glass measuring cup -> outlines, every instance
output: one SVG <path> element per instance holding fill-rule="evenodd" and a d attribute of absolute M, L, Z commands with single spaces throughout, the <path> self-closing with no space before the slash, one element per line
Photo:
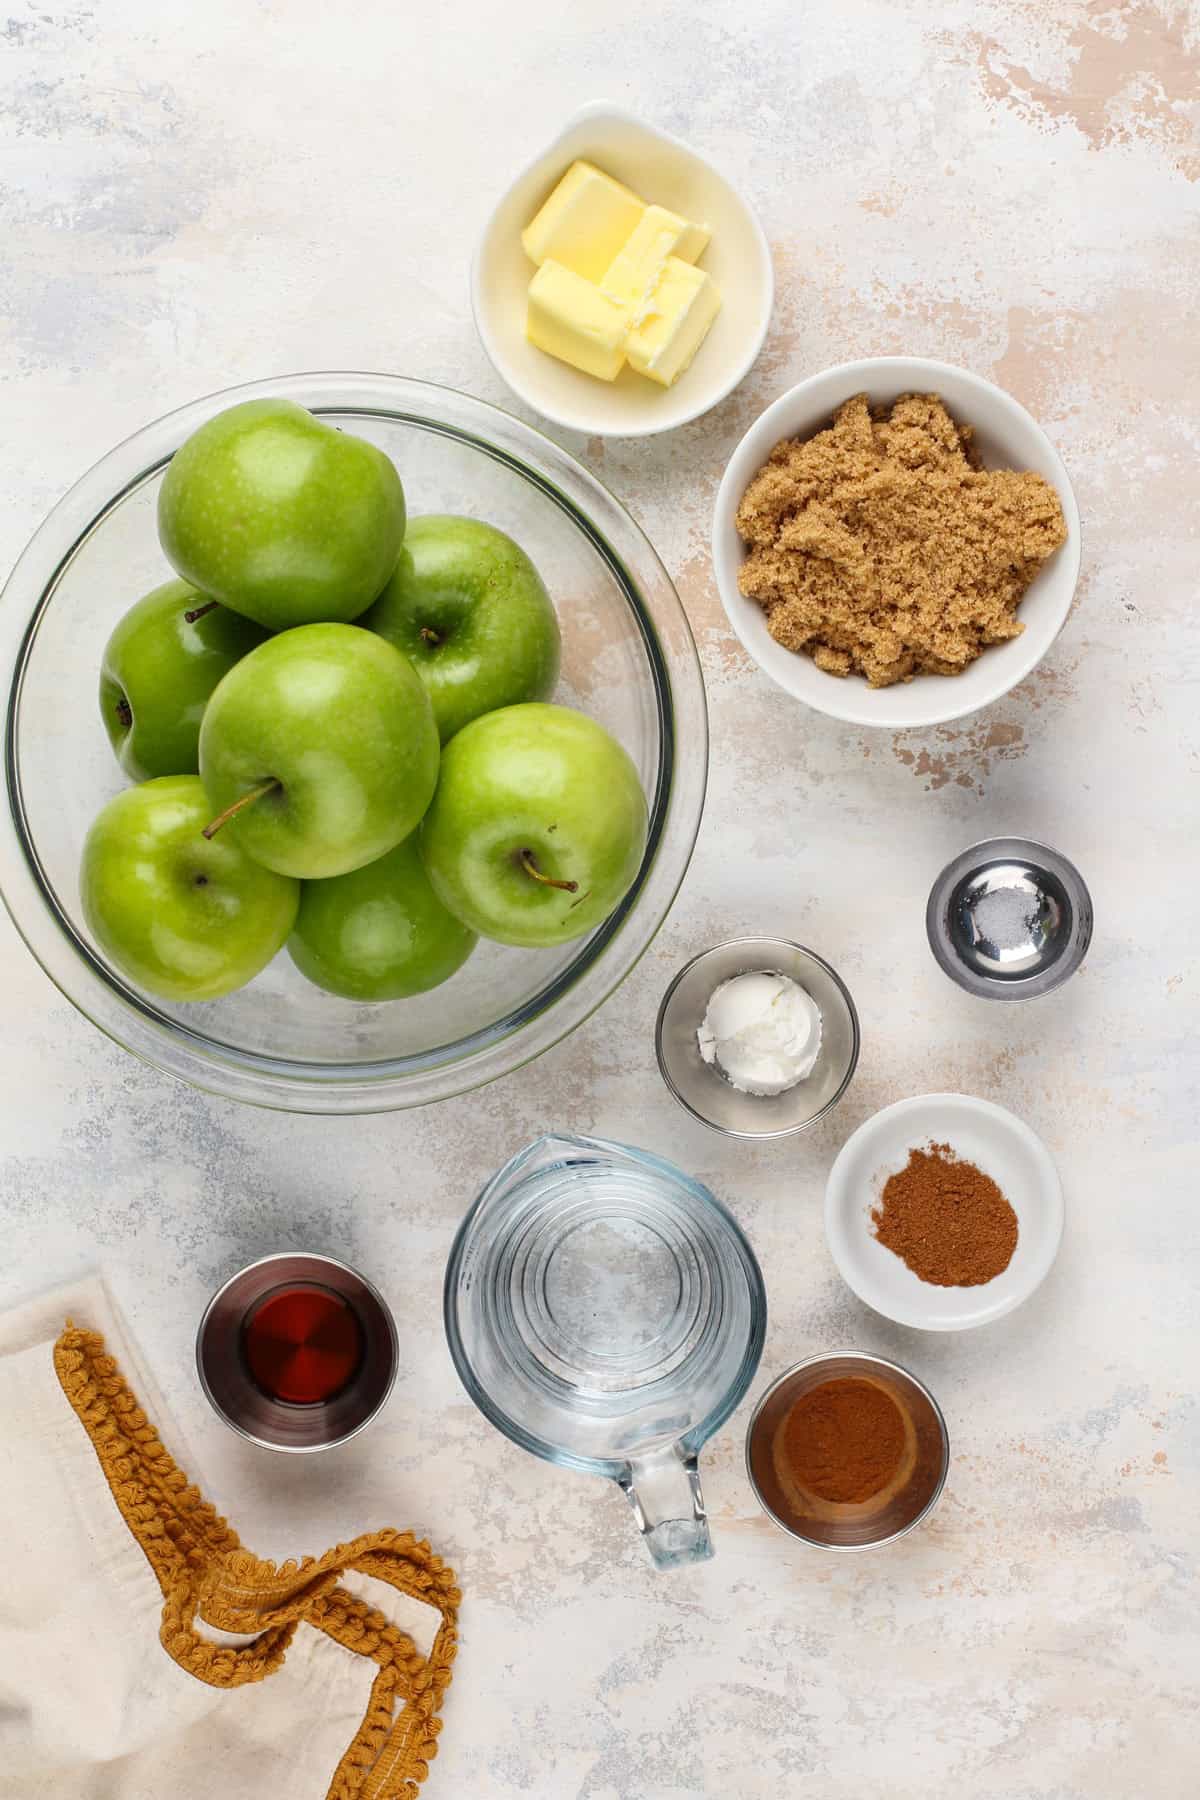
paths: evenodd
<path fill-rule="evenodd" d="M 614 1479 L 626 1494 L 653 1561 L 664 1569 L 713 1554 L 697 1466 L 698 1451 L 742 1399 L 760 1360 L 766 1325 L 766 1293 L 754 1253 L 733 1216 L 707 1189 L 652 1153 L 585 1137 L 551 1134 L 522 1150 L 486 1185 L 459 1228 L 447 1267 L 444 1297 L 446 1331 L 452 1356 L 467 1393 L 488 1419 L 515 1443 L 550 1462 Z"/>

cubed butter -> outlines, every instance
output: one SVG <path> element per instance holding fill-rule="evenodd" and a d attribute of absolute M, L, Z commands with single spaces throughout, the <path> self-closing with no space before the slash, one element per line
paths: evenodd
<path fill-rule="evenodd" d="M 555 260 L 546 259 L 529 285 L 526 336 L 533 345 L 589 374 L 606 381 L 614 380 L 624 364 L 628 321 L 628 310 L 603 294 L 596 285 Z"/>
<path fill-rule="evenodd" d="M 707 248 L 711 238 L 710 228 L 706 225 L 689 222 L 674 252 L 684 262 L 695 263 Z"/>
<path fill-rule="evenodd" d="M 720 295 L 708 274 L 673 255 L 667 257 L 662 273 L 642 319 L 629 334 L 626 349 L 629 361 L 635 369 L 667 388 L 687 369 L 721 308 Z"/>
<path fill-rule="evenodd" d="M 668 209 L 652 204 L 645 209 L 641 219 L 602 277 L 599 286 L 608 297 L 629 308 L 631 326 L 639 323 L 660 281 L 667 258 L 674 255 L 687 262 L 694 261 L 708 243 L 710 233 Z"/>
<path fill-rule="evenodd" d="M 522 234 L 522 243 L 529 258 L 540 266 L 550 259 L 592 283 L 598 283 L 640 222 L 646 207 L 635 193 L 587 161 L 574 162 Z"/>

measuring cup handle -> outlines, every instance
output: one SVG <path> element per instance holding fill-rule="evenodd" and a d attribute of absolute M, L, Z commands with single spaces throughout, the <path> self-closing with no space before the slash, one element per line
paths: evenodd
<path fill-rule="evenodd" d="M 656 1568 L 667 1569 L 710 1558 L 713 1553 L 695 1453 L 683 1453 L 678 1445 L 632 1460 L 619 1480 Z"/>

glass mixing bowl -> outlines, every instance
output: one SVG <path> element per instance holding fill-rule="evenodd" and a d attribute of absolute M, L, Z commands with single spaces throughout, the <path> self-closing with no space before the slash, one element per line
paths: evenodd
<path fill-rule="evenodd" d="M 0 652 L 8 677 L 0 888 L 17 928 L 47 974 L 83 1013 L 120 1044 L 163 1070 L 212 1092 L 287 1110 L 356 1114 L 424 1104 L 482 1085 L 532 1059 L 573 1030 L 610 995 L 647 947 L 669 909 L 688 866 L 702 812 L 707 768 L 707 724 L 703 684 L 694 643 L 675 589 L 643 533 L 613 496 L 563 450 L 523 423 L 484 403 L 427 383 L 386 376 L 317 374 L 261 382 L 206 397 L 150 425 L 106 456 L 58 503 L 17 564 L 0 607 Z M 506 530 L 531 554 L 556 602 L 563 633 L 563 670 L 556 698 L 598 718 L 628 750 L 639 771 L 651 812 L 647 849 L 635 885 L 609 920 L 586 940 L 538 952 L 483 943 L 453 979 L 422 997 L 375 1005 L 347 1002 L 309 985 L 284 951 L 251 985 L 218 1001 L 188 1005 L 162 1001 L 137 989 L 102 955 L 82 920 L 77 867 L 86 831 L 99 808 L 124 785 L 97 712 L 98 669 L 106 638 L 127 606 L 171 573 L 158 543 L 155 518 L 159 484 L 173 451 L 205 420 L 237 400 L 283 395 L 381 446 L 397 463 L 412 513 L 469 512 Z"/>

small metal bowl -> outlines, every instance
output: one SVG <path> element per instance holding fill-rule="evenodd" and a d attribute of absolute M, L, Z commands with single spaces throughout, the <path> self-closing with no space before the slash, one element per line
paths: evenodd
<path fill-rule="evenodd" d="M 262 1447 L 292 1453 L 314 1452 L 337 1446 L 357 1434 L 377 1415 L 390 1394 L 398 1364 L 398 1342 L 392 1314 L 373 1285 L 351 1268 L 333 1258 L 317 1254 L 281 1253 L 262 1258 L 239 1271 L 217 1291 L 206 1309 L 197 1334 L 196 1355 L 200 1384 L 217 1414 L 241 1436 Z M 298 1405 L 269 1397 L 251 1380 L 242 1351 L 242 1329 L 250 1313 L 267 1295 L 281 1288 L 308 1283 L 331 1291 L 347 1302 L 357 1317 L 363 1336 L 362 1363 L 349 1385 L 326 1401 Z"/>
<path fill-rule="evenodd" d="M 901 1366 L 863 1351 L 821 1353 L 798 1363 L 778 1377 L 759 1400 L 746 1431 L 746 1467 L 756 1498 L 772 1521 L 792 1537 L 823 1550 L 850 1551 L 876 1548 L 900 1539 L 926 1519 L 942 1494 L 949 1465 L 949 1434 L 943 1414 L 932 1395 L 917 1378 Z M 898 1475 L 881 1493 L 864 1502 L 838 1503 L 789 1491 L 772 1455 L 777 1436 L 798 1398 L 814 1388 L 837 1377 L 866 1377 L 885 1389 L 905 1417 L 907 1445 Z"/>
<path fill-rule="evenodd" d="M 1063 984 L 1081 964 L 1092 938 L 1093 912 L 1089 891 L 1078 870 L 1065 856 L 1031 839 L 995 838 L 971 846 L 944 868 L 931 890 L 926 911 L 927 932 L 932 952 L 944 972 L 968 992 L 991 999 L 1024 1000 L 1046 994 Z"/>
<path fill-rule="evenodd" d="M 751 936 L 718 944 L 692 959 L 675 975 L 661 1002 L 656 1027 L 656 1052 L 663 1079 L 678 1102 L 700 1122 L 731 1137 L 776 1138 L 811 1127 L 833 1108 L 845 1093 L 856 1067 L 860 1045 L 859 1022 L 851 995 L 834 969 L 813 951 L 787 940 Z M 818 1060 L 811 1074 L 780 1095 L 762 1096 L 741 1092 L 700 1055 L 697 1034 L 712 994 L 726 980 L 749 971 L 787 975 L 807 990 L 822 1013 L 822 1033 Z"/>

